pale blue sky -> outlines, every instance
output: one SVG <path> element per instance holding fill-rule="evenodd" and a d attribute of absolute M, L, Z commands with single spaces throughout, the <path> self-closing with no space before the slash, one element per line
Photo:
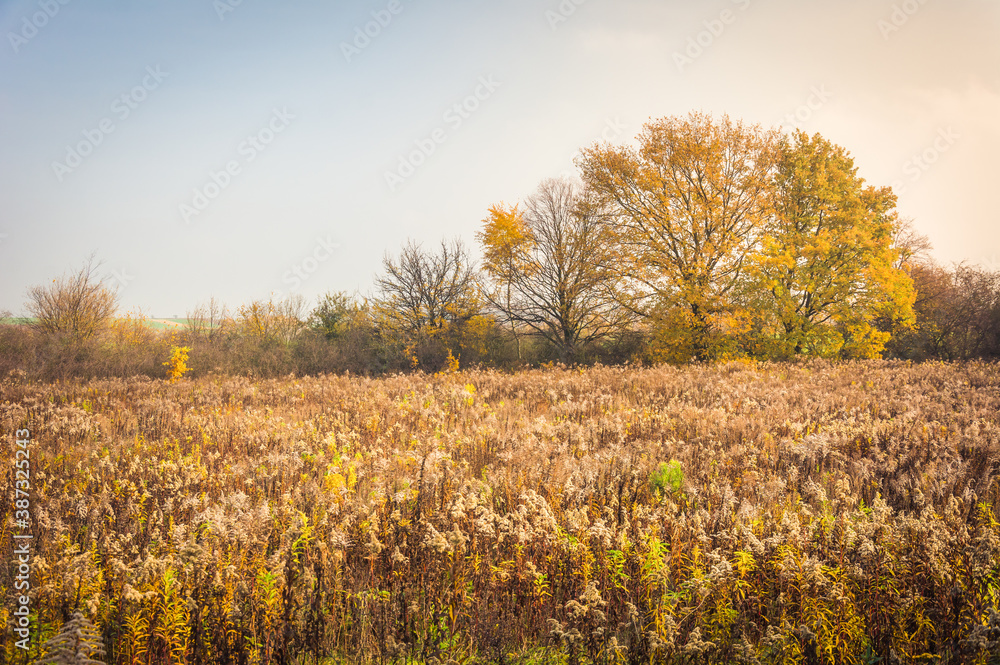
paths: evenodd
<path fill-rule="evenodd" d="M 1000 223 L 994 202 L 1000 150 L 1000 4 L 995 0 L 715 0 L 704 2 L 625 0 L 380 0 L 360 2 L 189 0 L 162 2 L 111 0 L 0 1 L 0 308 L 22 313 L 25 289 L 80 266 L 91 251 L 104 261 L 102 273 L 120 288 L 123 307 L 159 317 L 181 315 L 212 295 L 232 306 L 279 291 L 301 293 L 311 300 L 328 289 L 368 292 L 384 251 L 395 252 L 408 236 L 429 244 L 458 235 L 470 244 L 490 203 L 522 199 L 545 177 L 571 172 L 574 153 L 595 140 L 630 141 L 648 119 L 700 110 L 775 126 L 798 111 L 794 124 L 846 146 L 870 183 L 898 186 L 901 210 L 932 240 L 941 261 L 968 260 L 1000 269 Z M 419 144 L 432 151 L 407 178 L 386 180 Z M 346 57 L 343 46 L 367 26 L 376 36 Z"/>

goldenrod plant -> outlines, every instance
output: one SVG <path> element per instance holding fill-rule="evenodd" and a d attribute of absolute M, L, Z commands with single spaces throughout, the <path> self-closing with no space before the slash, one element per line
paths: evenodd
<path fill-rule="evenodd" d="M 106 655 L 102 638 L 98 630 L 80 611 L 73 613 L 73 618 L 62 627 L 57 635 L 47 640 L 41 647 L 43 657 L 36 661 L 39 665 L 104 665 L 104 662 L 94 657 Z"/>

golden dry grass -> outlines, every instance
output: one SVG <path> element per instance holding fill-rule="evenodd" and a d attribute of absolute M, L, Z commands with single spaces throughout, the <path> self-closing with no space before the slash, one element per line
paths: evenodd
<path fill-rule="evenodd" d="M 171 383 L 141 379 L 38 385 L 9 377 L 0 389 L 2 431 L 28 426 L 33 434 L 34 585 L 38 641 L 50 636 L 80 607 L 104 633 L 108 663 L 286 663 L 307 655 L 356 661 L 516 662 L 530 653 L 536 662 L 797 663 L 927 662 L 996 663 L 1000 648 L 1000 366 L 984 364 L 816 363 L 795 365 L 738 363 L 694 367 L 550 369 L 508 374 L 490 371 L 364 379 L 352 377 L 290 378 L 264 381 L 214 377 Z M 678 483 L 650 482 L 662 462 L 677 461 L 684 475 Z M 11 552 L 13 489 L 8 489 L 0 546 Z M 1 568 L 0 591 L 10 599 L 13 573 Z"/>

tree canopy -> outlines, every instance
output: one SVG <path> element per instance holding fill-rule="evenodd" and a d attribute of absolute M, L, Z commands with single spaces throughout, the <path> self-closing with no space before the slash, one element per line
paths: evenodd
<path fill-rule="evenodd" d="M 638 149 L 622 146 L 596 145 L 583 150 L 578 161 L 584 181 L 605 207 L 619 249 L 621 278 L 632 287 L 621 291 L 632 296 L 621 304 L 649 316 L 672 315 L 672 325 L 682 325 L 688 330 L 690 347 L 695 358 L 711 358 L 716 336 L 725 331 L 735 310 L 735 295 L 743 280 L 747 260 L 757 243 L 767 215 L 772 172 L 778 157 L 776 133 L 754 126 L 748 126 L 725 117 L 718 121 L 704 114 L 693 113 L 686 117 L 673 117 L 649 122 L 638 137 Z"/>
<path fill-rule="evenodd" d="M 897 323 L 912 324 L 914 294 L 910 277 L 896 264 L 901 253 L 893 244 L 899 222 L 895 210 L 896 197 L 890 189 L 866 186 L 847 152 L 818 135 L 810 136 L 801 131 L 781 140 L 781 155 L 772 180 L 772 212 L 762 228 L 761 252 L 751 260 L 754 285 L 767 294 L 762 316 L 776 326 L 783 355 L 805 353 L 830 357 L 844 350 L 848 356 L 869 357 L 879 355 L 890 333 L 875 328 L 875 320 L 881 316 Z"/>

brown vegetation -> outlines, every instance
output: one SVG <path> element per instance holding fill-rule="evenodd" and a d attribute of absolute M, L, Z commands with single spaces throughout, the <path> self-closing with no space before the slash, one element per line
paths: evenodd
<path fill-rule="evenodd" d="M 108 663 L 288 663 L 299 657 L 334 657 L 360 662 L 417 662 L 840 663 L 994 663 L 1000 647 L 1000 366 L 814 361 L 797 365 L 734 363 L 714 366 L 537 370 L 508 375 L 493 371 L 363 378 L 326 376 L 259 381 L 214 377 L 170 383 L 139 378 L 35 385 L 12 373 L 0 387 L 2 431 L 31 427 L 36 643 L 56 634 L 78 609 L 101 630 Z M 12 489 L 7 490 L 0 546 L 10 552 Z M 0 589 L 7 598 L 12 588 L 11 567 L 0 567 Z M 19 656 L 6 641 L 7 663 Z"/>

